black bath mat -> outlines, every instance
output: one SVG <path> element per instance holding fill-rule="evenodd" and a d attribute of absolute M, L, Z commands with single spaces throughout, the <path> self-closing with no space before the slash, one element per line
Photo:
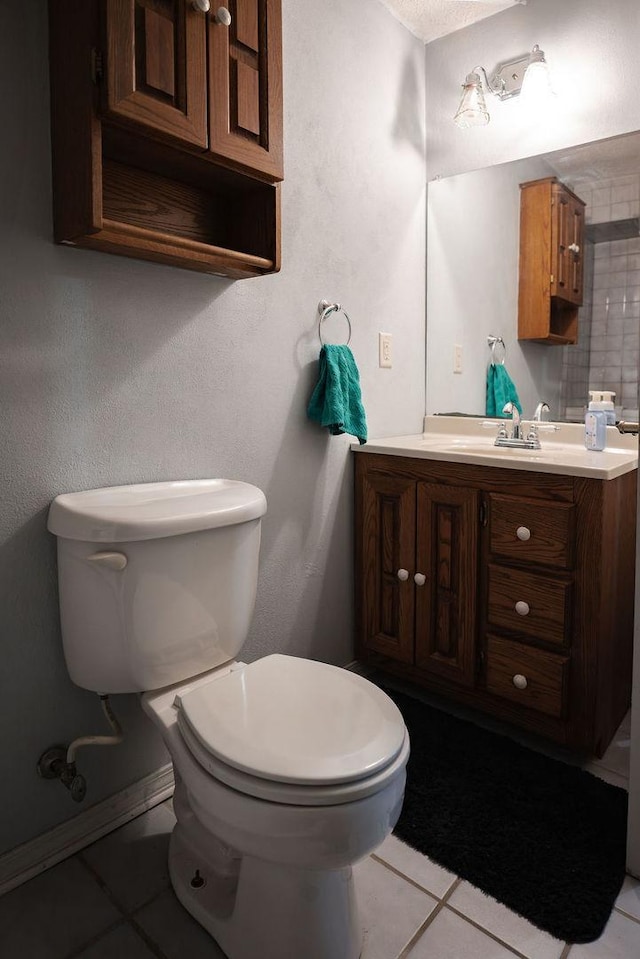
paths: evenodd
<path fill-rule="evenodd" d="M 576 767 L 549 758 L 501 736 L 386 688 L 402 712 L 411 740 L 404 807 L 395 831 L 396 836 L 560 940 L 583 943 L 597 939 L 604 929 L 625 875 L 627 791 L 610 785 Z"/>

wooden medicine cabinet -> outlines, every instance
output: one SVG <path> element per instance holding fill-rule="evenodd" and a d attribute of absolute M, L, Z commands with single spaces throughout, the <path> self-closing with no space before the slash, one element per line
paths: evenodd
<path fill-rule="evenodd" d="M 135 257 L 237 279 L 274 272 L 280 269 L 280 181 L 283 176 L 281 14 L 280 0 L 232 0 L 217 13 L 203 0 L 49 0 L 54 226 L 56 242 Z"/>
<path fill-rule="evenodd" d="M 521 184 L 518 331 L 518 339 L 561 345 L 577 343 L 578 334 L 578 311 L 582 303 L 583 283 L 584 217 L 585 203 L 554 176 Z"/>

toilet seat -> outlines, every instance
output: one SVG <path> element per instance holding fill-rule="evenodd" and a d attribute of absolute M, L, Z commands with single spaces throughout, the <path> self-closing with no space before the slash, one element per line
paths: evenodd
<path fill-rule="evenodd" d="M 327 664 L 276 654 L 229 671 L 177 694 L 174 701 L 180 733 L 195 759 L 216 778 L 242 792 L 271 801 L 304 805 L 326 805 L 352 801 L 377 791 L 408 755 L 408 737 L 400 711 L 384 692 L 355 673 Z"/>

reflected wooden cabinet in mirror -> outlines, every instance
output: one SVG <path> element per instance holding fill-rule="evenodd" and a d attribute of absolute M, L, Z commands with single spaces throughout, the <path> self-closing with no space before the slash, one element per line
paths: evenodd
<path fill-rule="evenodd" d="M 447 699 L 487 713 L 581 753 L 602 756 L 630 705 L 635 553 L 636 470 L 607 481 L 360 452 L 355 458 L 355 558 L 357 658 L 370 666 L 419 685 Z"/>
<path fill-rule="evenodd" d="M 281 0 L 230 0 L 221 17 L 188 0 L 49 0 L 54 223 L 55 241 L 238 279 L 277 271 L 280 267 L 280 182 L 283 178 Z"/>
<path fill-rule="evenodd" d="M 584 215 L 585 203 L 554 176 L 521 184 L 518 325 L 518 339 L 561 345 L 577 343 L 578 335 L 578 311 L 582 302 L 584 250 Z"/>

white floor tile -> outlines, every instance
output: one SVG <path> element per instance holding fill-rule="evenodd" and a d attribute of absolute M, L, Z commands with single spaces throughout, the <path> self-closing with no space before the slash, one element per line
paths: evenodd
<path fill-rule="evenodd" d="M 627 914 L 640 920 L 640 881 L 628 875 L 624 882 L 620 893 L 616 901 L 615 906 Z"/>
<path fill-rule="evenodd" d="M 154 954 L 130 926 L 123 924 L 108 933 L 91 946 L 75 957 L 75 959 L 155 959 Z"/>
<path fill-rule="evenodd" d="M 169 838 L 176 820 L 174 814 L 165 804 L 156 807 L 95 843 L 82 852 L 81 856 L 96 872 L 124 910 L 130 912 L 149 901 L 169 885 L 168 866 L 168 852 Z"/>
<path fill-rule="evenodd" d="M 594 942 L 585 945 L 577 944 L 572 946 L 569 953 L 569 959 L 636 959 L 640 954 L 640 924 L 614 910 L 601 938 Z"/>
<path fill-rule="evenodd" d="M 74 858 L 61 863 L 0 898 L 0 956 L 30 959 L 64 959 L 73 949 L 78 949 L 119 920 L 120 914 L 80 861 Z"/>
<path fill-rule="evenodd" d="M 448 902 L 451 907 L 456 909 L 509 945 L 531 959 L 559 959 L 565 944 L 542 931 L 506 907 L 467 882 L 462 882 L 454 891 Z"/>
<path fill-rule="evenodd" d="M 379 863 L 369 858 L 354 868 L 356 890 L 361 922 L 364 932 L 364 945 L 361 959 L 395 959 L 437 905 L 436 900 L 421 891 Z"/>
<path fill-rule="evenodd" d="M 375 851 L 375 856 L 382 859 L 407 876 L 438 898 L 442 898 L 456 879 L 456 876 L 392 835 Z"/>
<path fill-rule="evenodd" d="M 171 889 L 167 891 L 136 913 L 134 919 L 168 959 L 225 959 L 224 954 L 204 928 L 184 909 Z"/>
<path fill-rule="evenodd" d="M 445 906 L 428 927 L 407 955 L 407 959 L 513 959 L 513 953 L 508 949 L 452 912 Z"/>

